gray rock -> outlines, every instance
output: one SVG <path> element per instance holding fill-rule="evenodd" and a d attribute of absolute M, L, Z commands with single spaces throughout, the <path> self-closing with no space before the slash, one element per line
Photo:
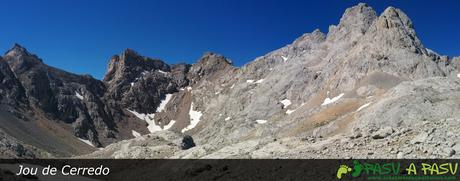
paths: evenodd
<path fill-rule="evenodd" d="M 422 132 L 412 139 L 410 143 L 413 144 L 418 144 L 423 143 L 427 140 L 428 136 L 428 133 L 424 132 Z"/>
<path fill-rule="evenodd" d="M 394 131 L 393 128 L 389 127 L 384 127 L 386 128 L 383 128 L 379 130 L 378 131 L 373 133 L 372 136 L 373 139 L 381 139 L 386 138 L 386 137 L 391 135 Z"/>

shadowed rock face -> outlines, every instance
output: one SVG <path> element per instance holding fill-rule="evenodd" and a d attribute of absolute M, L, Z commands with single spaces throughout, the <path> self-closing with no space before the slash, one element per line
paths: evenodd
<path fill-rule="evenodd" d="M 2 104 L 10 105 L 15 106 L 19 106 L 27 103 L 25 92 L 22 86 L 18 80 L 16 78 L 14 74 L 11 70 L 8 64 L 0 56 L 0 100 Z"/>
<path fill-rule="evenodd" d="M 89 140 L 99 147 L 101 145 L 98 138 L 99 134 L 102 136 L 111 136 L 115 130 L 115 125 L 109 113 L 106 111 L 101 99 L 105 92 L 105 88 L 103 83 L 89 76 L 81 76 L 70 73 L 45 65 L 37 56 L 30 53 L 24 48 L 16 44 L 12 49 L 7 52 L 4 57 L 5 61 L 7 62 L 25 90 L 26 95 L 32 106 L 35 106 L 47 114 L 49 118 L 59 120 L 72 125 L 75 136 Z"/>
<path fill-rule="evenodd" d="M 154 113 L 167 94 L 172 94 L 187 86 L 192 82 L 197 82 L 209 76 L 213 76 L 213 71 L 220 70 L 230 65 L 222 56 L 210 53 L 206 55 L 201 63 L 193 67 L 187 64 L 168 65 L 160 60 L 140 56 L 132 50 L 128 49 L 119 56 L 115 56 L 110 60 L 108 70 L 103 81 L 96 80 L 90 76 L 73 74 L 48 66 L 37 56 L 29 52 L 22 46 L 15 44 L 13 48 L 6 52 L 4 58 L 0 58 L 0 98 L 3 108 L 14 114 L 19 118 L 25 120 L 43 119 L 56 121 L 57 125 L 70 125 L 62 127 L 78 138 L 87 140 L 97 147 L 128 138 L 132 136 L 127 129 L 134 129 L 146 130 L 146 126 L 142 128 L 138 126 L 132 127 L 132 124 L 142 125 L 140 121 L 132 118 L 130 113 L 126 114 L 125 110 L 134 110 L 141 113 Z M 21 109 L 30 109 L 31 116 L 27 113 L 21 113 Z M 36 117 L 42 113 L 44 117 Z"/>

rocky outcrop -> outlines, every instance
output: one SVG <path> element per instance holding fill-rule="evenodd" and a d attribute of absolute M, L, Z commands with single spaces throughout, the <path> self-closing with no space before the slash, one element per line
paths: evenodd
<path fill-rule="evenodd" d="M 107 72 L 103 80 L 107 87 L 107 92 L 104 98 L 108 101 L 112 107 L 121 107 L 121 109 L 127 109 L 134 110 L 141 113 L 154 113 L 156 108 L 165 97 L 165 95 L 176 91 L 182 86 L 186 86 L 188 82 L 185 76 L 188 70 L 188 65 L 184 64 L 173 66 L 173 69 L 167 64 L 157 59 L 152 59 L 138 55 L 134 50 L 127 49 L 124 53 L 118 56 L 114 56 L 110 61 Z"/>
<path fill-rule="evenodd" d="M 0 98 L 1 104 L 5 105 L 18 106 L 22 105 L 27 104 L 27 100 L 26 98 L 24 89 L 11 70 L 8 64 L 0 57 L 0 83 L 1 81 L 0 88 Z"/>
<path fill-rule="evenodd" d="M 97 146 L 101 146 L 99 139 L 99 133 L 103 137 L 113 137 L 115 126 L 106 108 L 102 102 L 101 98 L 104 94 L 105 90 L 103 83 L 89 76 L 84 75 L 82 76 L 69 73 L 46 65 L 37 56 L 30 53 L 24 48 L 16 44 L 13 48 L 6 53 L 4 57 L 5 61 L 9 64 L 12 70 L 24 88 L 29 101 L 35 106 L 49 116 L 50 119 L 55 119 L 72 124 L 75 136 L 84 139 L 89 140 Z"/>

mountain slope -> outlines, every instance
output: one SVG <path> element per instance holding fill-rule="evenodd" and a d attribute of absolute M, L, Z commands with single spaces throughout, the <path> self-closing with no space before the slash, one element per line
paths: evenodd
<path fill-rule="evenodd" d="M 460 59 L 440 55 L 424 47 L 415 32 L 413 23 L 403 11 L 391 6 L 379 15 L 368 5 L 361 3 L 346 10 L 337 25 L 331 25 L 327 34 L 318 30 L 302 35 L 291 44 L 260 57 L 240 68 L 232 66 L 231 61 L 216 53 L 206 53 L 194 64 L 169 65 L 160 60 L 145 57 L 129 49 L 111 58 L 103 82 L 89 76 L 72 74 L 46 65 L 38 57 L 16 44 L 0 61 L 0 77 L 5 81 L 0 86 L 1 103 L 0 116 L 5 117 L 1 129 L 8 136 L 5 142 L 19 142 L 32 150 L 39 150 L 53 156 L 76 156 L 84 158 L 321 158 L 370 157 L 458 157 L 460 152 L 457 139 L 453 134 L 460 129 L 458 125 L 460 108 L 457 104 L 460 80 Z M 18 157 L 32 157 L 29 152 L 21 151 Z M 7 147 L 5 153 L 13 152 L 19 147 Z"/>
<path fill-rule="evenodd" d="M 379 15 L 370 7 L 362 3 L 346 10 L 338 25 L 331 26 L 327 35 L 317 30 L 302 36 L 289 45 L 259 58 L 240 68 L 233 68 L 216 77 L 205 79 L 191 85 L 189 96 L 191 108 L 184 107 L 185 111 L 189 110 L 190 116 L 199 111 L 199 122 L 192 129 L 188 129 L 183 133 L 192 135 L 198 146 L 184 152 L 173 148 L 174 156 L 137 154 L 135 158 L 152 157 L 193 158 L 265 158 L 280 157 L 284 158 L 297 157 L 339 157 L 367 155 L 371 157 L 396 157 L 398 153 L 408 154 L 406 148 L 413 151 L 415 156 L 436 156 L 441 157 L 454 156 L 433 152 L 414 152 L 417 146 L 409 145 L 402 141 L 386 140 L 396 142 L 391 155 L 381 152 L 374 156 L 376 145 L 388 144 L 374 140 L 372 134 L 379 134 L 388 130 L 386 122 L 394 122 L 399 124 L 390 124 L 391 128 L 389 135 L 407 134 L 407 140 L 419 130 L 407 131 L 412 123 L 411 112 L 419 109 L 400 111 L 392 111 L 390 107 L 384 107 L 381 112 L 360 113 L 378 105 L 395 104 L 388 99 L 397 100 L 398 95 L 394 95 L 393 91 L 402 89 L 406 94 L 415 95 L 414 91 L 424 95 L 427 100 L 436 99 L 447 88 L 453 96 L 442 100 L 450 101 L 455 100 L 459 70 L 457 58 L 450 59 L 425 48 L 417 37 L 412 22 L 405 13 L 391 6 Z M 414 120 L 427 120 L 431 123 L 439 122 L 441 118 L 446 119 L 438 124 L 453 125 L 460 118 L 453 112 L 459 108 L 452 104 L 451 111 L 429 112 L 418 111 Z M 111 150 L 137 144 L 140 139 L 147 143 L 152 137 L 160 137 L 169 143 L 162 146 L 176 148 L 180 143 L 179 139 L 165 136 L 166 132 L 158 132 L 149 136 L 111 145 Z M 342 155 L 337 151 L 342 141 L 346 144 L 362 144 L 362 149 L 374 150 L 372 154 L 352 147 Z M 365 132 L 368 136 L 361 139 L 347 140 L 361 126 L 367 128 Z M 398 109 L 403 109 L 404 105 L 418 104 L 418 99 L 403 99 Z M 102 150 L 87 156 L 113 157 L 112 155 Z M 134 146 L 132 150 L 146 149 L 153 153 L 159 147 L 150 147 Z M 426 109 L 443 110 L 442 107 L 453 103 L 447 102 L 439 105 L 433 104 L 436 109 L 427 107 Z M 452 138 L 440 132 L 435 140 L 448 139 L 455 142 Z M 425 84 L 433 84 L 433 91 L 425 91 Z M 170 102 L 166 107 L 177 107 L 177 102 Z M 173 114 L 183 110 L 165 109 Z M 405 87 L 412 82 L 415 88 L 410 89 Z M 123 151 L 119 151 L 117 157 L 124 158 Z M 434 79 L 430 77 L 448 77 Z M 182 97 L 180 93 L 172 95 Z M 308 151 L 302 154 L 302 150 L 314 150 Z M 434 80 L 439 81 L 439 85 L 435 84 Z M 377 115 L 389 120 L 380 119 Z"/>

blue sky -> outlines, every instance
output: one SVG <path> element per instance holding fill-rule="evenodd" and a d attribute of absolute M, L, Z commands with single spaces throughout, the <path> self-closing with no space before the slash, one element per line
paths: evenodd
<path fill-rule="evenodd" d="M 143 55 L 161 59 L 170 64 L 182 62 L 193 63 L 206 51 L 217 52 L 233 60 L 234 64 L 240 66 L 258 57 L 288 44 L 301 35 L 317 28 L 326 33 L 330 24 L 337 24 L 345 9 L 360 2 L 366 2 L 380 14 L 387 6 L 394 6 L 402 9 L 413 21 L 418 35 L 426 47 L 445 55 L 454 56 L 460 55 L 460 24 L 459 1 L 409 1 L 392 1 L 378 0 L 372 1 L 324 0 L 316 1 L 294 0 L 187 0 L 180 1 L 168 0 L 129 0 L 124 1 L 70 0 L 17 0 L 1 2 L 0 18 L 1 22 L 0 33 L 0 51 L 7 51 L 15 43 L 19 43 L 43 59 L 46 64 L 79 74 L 90 74 L 99 79 L 103 77 L 109 58 L 113 55 L 121 53 L 125 48 L 131 48 Z"/>

